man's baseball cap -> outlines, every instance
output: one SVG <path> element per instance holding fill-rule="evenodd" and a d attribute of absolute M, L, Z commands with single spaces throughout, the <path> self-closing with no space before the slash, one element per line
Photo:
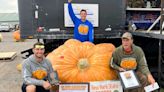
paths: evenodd
<path fill-rule="evenodd" d="M 122 39 L 132 39 L 133 37 L 131 33 L 127 32 L 126 32 L 122 35 Z"/>

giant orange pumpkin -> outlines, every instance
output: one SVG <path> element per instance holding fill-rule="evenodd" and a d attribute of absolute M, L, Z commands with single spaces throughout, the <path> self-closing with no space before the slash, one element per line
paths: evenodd
<path fill-rule="evenodd" d="M 20 37 L 20 31 L 18 30 L 14 32 L 13 33 L 13 37 L 15 41 L 20 41 L 21 40 Z"/>
<path fill-rule="evenodd" d="M 83 43 L 79 41 L 74 39 L 69 39 L 71 40 L 67 40 L 64 44 L 60 46 L 49 54 L 48 55 L 47 57 L 51 62 L 54 69 L 55 70 L 57 70 L 59 78 L 61 82 L 74 82 L 72 83 L 79 82 L 84 82 L 97 81 L 108 80 L 112 80 L 117 78 L 116 72 L 112 69 L 110 67 L 110 62 L 112 54 L 112 53 L 115 49 L 114 45 L 113 45 L 109 43 L 105 43 L 94 45 L 93 43 L 89 42 L 83 42 Z"/>

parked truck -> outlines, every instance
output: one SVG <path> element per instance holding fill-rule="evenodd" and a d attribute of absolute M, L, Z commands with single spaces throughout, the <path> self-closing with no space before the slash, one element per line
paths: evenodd
<path fill-rule="evenodd" d="M 43 39 L 44 42 L 46 46 L 46 51 L 49 52 L 56 48 L 57 47 L 62 44 L 68 39 L 73 38 L 73 27 L 67 26 L 66 27 L 65 21 L 67 17 L 65 15 L 66 11 L 64 10 L 68 7 L 64 7 L 67 2 L 67 0 L 18 0 L 19 16 L 20 23 L 21 37 L 24 39 L 30 38 L 39 39 L 37 40 Z M 109 43 L 113 43 L 116 47 L 120 45 L 121 44 L 121 40 L 120 39 L 123 32 L 127 31 L 126 18 L 126 4 L 125 0 L 74 0 L 73 3 L 80 4 L 87 4 L 91 5 L 93 4 L 97 6 L 98 8 L 97 12 L 98 14 L 98 25 L 94 27 L 94 44 L 107 42 Z M 163 45 L 164 37 L 163 35 L 159 34 L 140 32 L 135 32 L 131 31 L 131 32 L 134 36 L 134 43 L 137 45 L 141 46 L 145 53 L 148 63 L 150 69 L 154 77 L 155 77 L 156 81 L 158 81 L 161 86 L 164 86 L 164 81 L 163 83 L 164 78 L 163 73 L 163 62 L 162 58 L 164 57 L 163 51 L 164 53 L 164 45 L 160 50 L 160 46 Z M 28 51 L 32 51 L 30 49 L 26 51 L 21 52 L 23 53 Z"/>
<path fill-rule="evenodd" d="M 10 31 L 10 25 L 7 23 L 1 23 L 0 26 L 0 31 Z"/>

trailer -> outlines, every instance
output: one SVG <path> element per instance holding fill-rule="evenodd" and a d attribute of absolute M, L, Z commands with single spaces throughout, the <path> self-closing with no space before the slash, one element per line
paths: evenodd
<path fill-rule="evenodd" d="M 40 40 L 42 39 L 44 41 L 46 50 L 48 52 L 52 51 L 54 49 L 62 44 L 68 39 L 73 38 L 73 27 L 67 25 L 65 20 L 67 19 L 66 14 L 66 9 L 65 5 L 67 4 L 67 0 L 18 0 L 19 18 L 20 22 L 21 38 L 25 39 L 32 38 Z M 92 5 L 94 5 L 99 8 L 95 11 L 98 15 L 97 19 L 95 19 L 95 20 L 99 21 L 95 23 L 94 30 L 94 42 L 95 44 L 102 43 L 113 43 L 116 47 L 120 45 L 121 44 L 121 40 L 120 40 L 122 33 L 124 33 L 128 28 L 126 20 L 126 4 L 125 0 L 73 0 L 73 3 L 77 4 L 83 4 L 83 6 Z M 163 68 L 164 64 L 163 60 L 164 54 L 163 55 L 164 49 L 164 36 L 161 34 L 156 34 L 153 32 L 148 32 L 140 31 L 142 32 L 134 31 L 130 31 L 134 36 L 134 43 L 137 45 L 141 46 L 145 53 L 149 67 L 150 70 L 156 80 L 163 88 L 164 86 L 164 75 L 162 70 L 164 70 Z M 22 53 L 29 52 L 30 55 L 32 51 L 33 50 L 29 49 L 27 51 L 23 51 Z"/>

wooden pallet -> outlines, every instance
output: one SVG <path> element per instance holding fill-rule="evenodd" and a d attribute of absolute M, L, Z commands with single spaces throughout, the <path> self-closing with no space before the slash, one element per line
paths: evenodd
<path fill-rule="evenodd" d="M 0 52 L 0 60 L 11 60 L 15 59 L 16 55 L 17 56 L 16 52 Z"/>

